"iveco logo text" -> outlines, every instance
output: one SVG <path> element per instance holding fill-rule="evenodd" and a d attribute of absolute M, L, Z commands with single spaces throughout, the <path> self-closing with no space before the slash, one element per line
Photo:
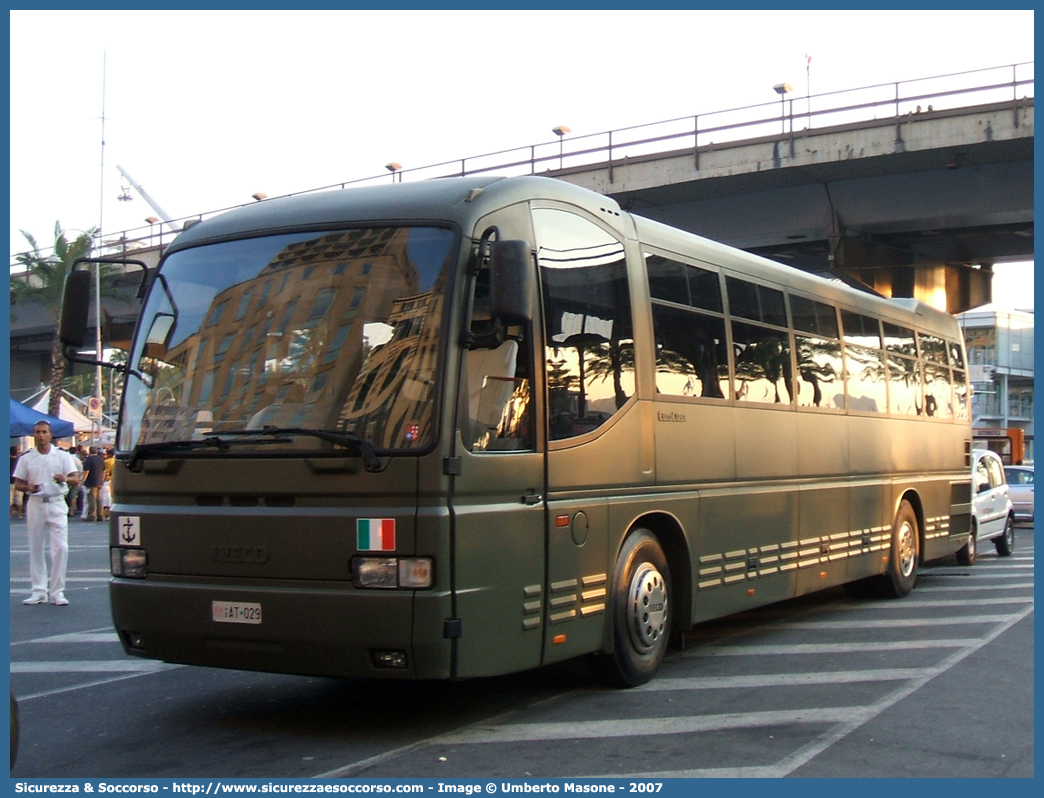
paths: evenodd
<path fill-rule="evenodd" d="M 664 603 L 657 603 L 659 604 L 654 604 L 649 607 L 649 612 L 656 612 L 663 611 L 664 607 Z"/>
<path fill-rule="evenodd" d="M 262 547 L 240 546 L 213 546 L 215 562 L 227 563 L 263 564 L 267 562 L 269 554 L 266 548 Z"/>
<path fill-rule="evenodd" d="M 659 421 L 668 422 L 685 422 L 687 417 L 683 414 L 675 412 L 658 412 L 657 416 Z"/>

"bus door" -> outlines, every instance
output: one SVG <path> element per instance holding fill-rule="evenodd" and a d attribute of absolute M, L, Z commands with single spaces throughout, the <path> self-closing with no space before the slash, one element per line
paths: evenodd
<path fill-rule="evenodd" d="M 537 420 L 543 412 L 541 389 L 534 379 L 535 347 L 532 337 L 533 325 L 505 326 L 489 318 L 489 273 L 485 268 L 474 278 L 471 341 L 463 348 L 458 391 L 457 434 L 452 496 L 454 577 L 457 629 L 455 673 L 457 677 L 506 673 L 539 666 L 541 660 L 545 555 L 545 459 Z M 503 210 L 479 224 L 479 232 L 496 223 L 502 239 L 532 240 L 527 207 Z"/>
<path fill-rule="evenodd" d="M 547 624 L 544 634 L 544 664 L 602 649 L 609 626 L 612 575 L 618 541 L 610 540 L 610 503 L 607 496 L 613 486 L 634 484 L 640 477 L 641 424 L 635 398 L 634 345 L 630 295 L 623 240 L 602 225 L 572 209 L 551 207 L 533 209 L 541 283 L 544 378 L 547 386 L 548 502 L 546 613 Z"/>
<path fill-rule="evenodd" d="M 468 379 L 483 382 L 485 387 L 471 393 L 480 408 L 488 402 L 502 406 L 503 425 L 490 429 L 493 418 L 468 419 L 474 424 L 469 449 L 462 445 L 452 499 L 456 613 L 459 624 L 456 676 L 492 675 L 535 667 L 540 665 L 543 621 L 544 559 L 544 456 L 527 439 L 530 434 L 524 427 L 533 414 L 532 401 L 525 395 L 532 387 L 532 381 L 521 377 L 506 381 L 501 376 L 474 371 Z"/>

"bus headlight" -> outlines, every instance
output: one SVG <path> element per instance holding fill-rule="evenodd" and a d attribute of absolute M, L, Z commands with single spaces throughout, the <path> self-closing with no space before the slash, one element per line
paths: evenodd
<path fill-rule="evenodd" d="M 115 577 L 144 579 L 147 575 L 146 560 L 146 554 L 145 549 L 118 547 L 112 547 L 110 551 L 110 558 L 111 574 Z"/>
<path fill-rule="evenodd" d="M 352 583 L 356 588 L 373 589 L 424 589 L 432 586 L 433 564 L 431 558 L 383 557 L 354 557 L 351 562 Z"/>

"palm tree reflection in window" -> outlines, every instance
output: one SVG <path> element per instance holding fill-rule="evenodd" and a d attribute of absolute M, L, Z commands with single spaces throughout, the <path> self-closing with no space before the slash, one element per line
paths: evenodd
<path fill-rule="evenodd" d="M 884 367 L 880 351 L 875 348 L 850 344 L 846 348 L 846 363 L 848 370 L 848 395 L 851 409 L 859 411 L 885 412 L 887 408 Z"/>
<path fill-rule="evenodd" d="M 663 394 L 722 399 L 726 398 L 725 390 L 728 385 L 728 361 L 723 318 L 653 303 L 653 316 L 657 355 L 657 370 L 656 381 L 657 391 Z"/>
<path fill-rule="evenodd" d="M 798 406 L 844 409 L 844 393 L 842 380 L 841 350 L 839 341 L 802 336 L 796 336 L 798 372 L 802 383 L 798 387 Z M 806 386 L 811 386 L 811 397 Z"/>
<path fill-rule="evenodd" d="M 551 420 L 550 435 L 552 440 L 574 437 L 597 429 L 620 410 L 635 391 L 633 339 L 629 290 L 623 243 L 597 224 L 570 212 L 537 208 L 532 213 L 538 243 L 537 256 L 542 275 L 545 325 L 546 361 Z"/>
<path fill-rule="evenodd" d="M 921 402 L 921 387 L 920 364 L 916 360 L 898 355 L 888 354 L 888 367 L 890 390 L 890 412 L 907 415 L 920 415 L 922 411 Z"/>
<path fill-rule="evenodd" d="M 793 378 L 790 361 L 790 352 L 786 333 L 755 325 L 733 321 L 733 340 L 737 386 L 735 395 L 738 400 L 780 404 L 792 402 Z"/>

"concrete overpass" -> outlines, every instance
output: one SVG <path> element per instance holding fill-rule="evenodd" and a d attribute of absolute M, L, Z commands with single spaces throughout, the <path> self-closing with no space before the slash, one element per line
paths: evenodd
<path fill-rule="evenodd" d="M 1033 259 L 1033 96 L 1015 96 L 1005 101 L 939 108 L 922 99 L 910 111 L 818 127 L 814 118 L 789 112 L 772 120 L 743 122 L 743 127 L 774 125 L 775 132 L 739 140 L 672 148 L 668 151 L 602 159 L 570 167 L 567 154 L 554 175 L 611 196 L 633 212 L 814 272 L 844 272 L 886 295 L 917 296 L 954 313 L 989 302 L 991 270 L 995 262 Z M 874 103 L 878 109 L 910 101 Z M 857 110 L 848 107 L 828 112 L 836 115 Z"/>

